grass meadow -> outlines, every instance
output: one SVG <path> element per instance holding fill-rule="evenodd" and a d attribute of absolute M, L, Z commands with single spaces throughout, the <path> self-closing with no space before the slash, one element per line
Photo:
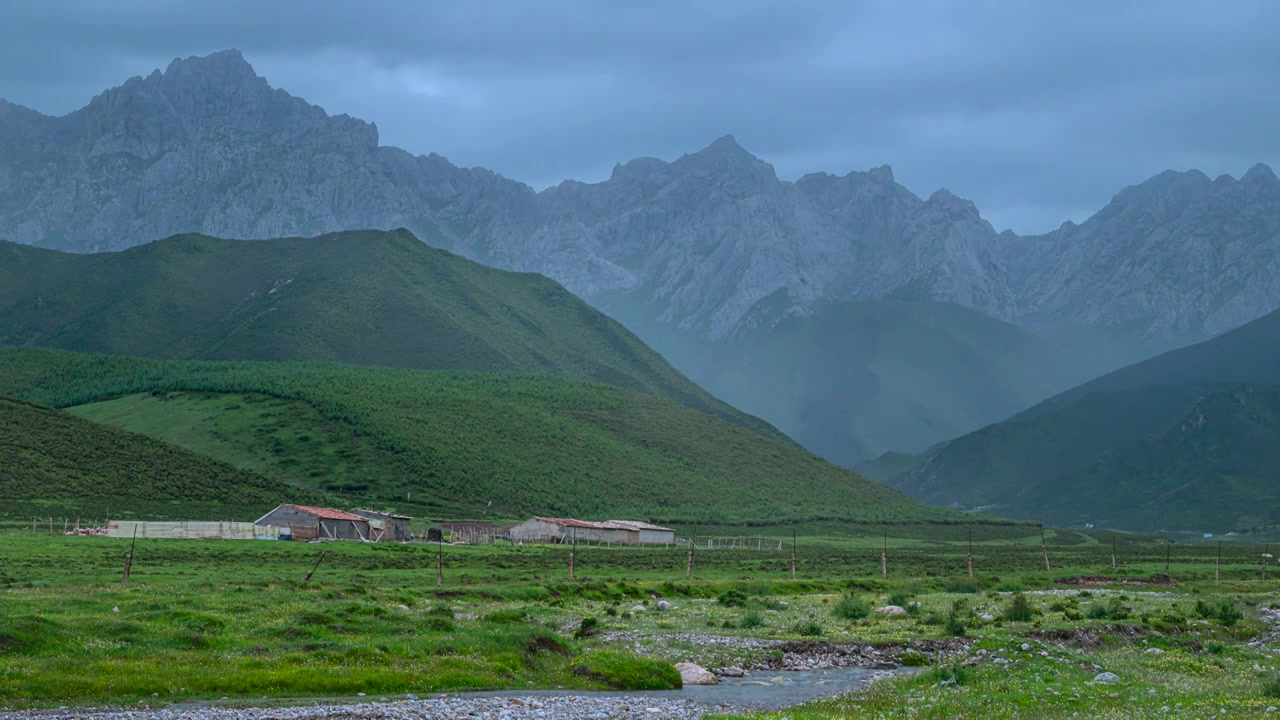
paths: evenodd
<path fill-rule="evenodd" d="M 509 688 L 659 688 L 679 686 L 670 664 L 687 659 L 711 667 L 747 662 L 756 651 L 684 640 L 687 634 L 901 647 L 903 643 L 949 640 L 970 650 L 946 656 L 927 649 L 912 660 L 923 672 L 768 717 L 1161 717 L 1250 716 L 1280 702 L 1280 682 L 1268 643 L 1249 644 L 1270 632 L 1258 608 L 1280 604 L 1274 579 L 1261 580 L 1261 546 L 1227 543 L 1215 583 L 1216 547 L 1129 536 L 1117 544 L 1120 567 L 1112 571 L 1110 536 L 1064 531 L 1046 534 L 1052 570 L 1045 572 L 1038 532 L 988 529 L 992 537 L 974 537 L 975 577 L 967 575 L 968 531 L 925 525 L 899 528 L 889 545 L 889 578 L 881 578 L 882 529 L 834 536 L 815 526 L 798 533 L 797 578 L 790 580 L 789 537 L 769 536 L 775 550 L 727 549 L 730 535 L 717 535 L 721 549 L 695 551 L 692 581 L 685 582 L 686 549 L 577 547 L 573 581 L 568 580 L 568 547 L 138 540 L 129 586 L 120 583 L 128 539 L 65 536 L 12 523 L 0 530 L 0 708 L 100 705 L 156 706 L 190 700 L 268 701 Z M 1074 577 L 1150 578 L 1164 572 L 1166 555 L 1174 585 L 1109 585 L 1076 589 L 1054 581 Z M 911 608 L 904 616 L 886 616 L 865 610 L 888 602 Z M 1105 669 L 1122 678 L 1112 686 L 1092 682 Z M 635 643 L 603 642 L 610 632 L 625 632 Z M 651 611 L 660 597 L 675 605 L 668 613 Z M 436 586 L 436 556 L 443 566 L 443 583 Z"/>

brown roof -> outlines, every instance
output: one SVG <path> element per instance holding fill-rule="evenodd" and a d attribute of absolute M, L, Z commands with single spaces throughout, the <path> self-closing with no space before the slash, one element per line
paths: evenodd
<path fill-rule="evenodd" d="M 325 519 L 349 521 L 367 522 L 367 518 L 362 517 L 341 511 L 327 508 L 286 504 L 287 507 L 291 507 L 309 514 Z"/>
<path fill-rule="evenodd" d="M 566 527 L 574 527 L 588 529 L 606 529 L 603 524 L 571 519 L 543 517 L 535 517 L 535 519 Z"/>

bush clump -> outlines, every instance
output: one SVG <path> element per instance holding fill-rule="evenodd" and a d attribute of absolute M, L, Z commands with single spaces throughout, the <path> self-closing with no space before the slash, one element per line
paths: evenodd
<path fill-rule="evenodd" d="M 718 598 L 718 602 L 726 607 L 738 607 L 745 606 L 748 601 L 748 597 L 743 591 L 736 589 L 730 589 L 721 594 Z"/>
<path fill-rule="evenodd" d="M 909 650 L 901 654 L 899 659 L 900 663 L 903 667 L 922 667 L 929 665 L 929 659 L 927 655 L 913 650 Z"/>
<path fill-rule="evenodd" d="M 818 637 L 823 635 L 825 631 L 821 625 L 815 622 L 799 624 L 794 630 L 796 634 L 808 637 Z"/>
<path fill-rule="evenodd" d="M 980 582 L 973 578 L 963 577 L 957 577 L 949 580 L 945 585 L 944 590 L 949 593 L 964 594 L 978 594 L 983 590 Z"/>
<path fill-rule="evenodd" d="M 590 678 L 614 690 L 669 690 L 683 688 L 679 672 L 670 663 L 615 651 L 593 650 L 582 655 L 575 664 L 572 671 L 577 676 Z"/>
<path fill-rule="evenodd" d="M 842 597 L 835 605 L 832 610 L 833 614 L 838 618 L 846 620 L 859 620 L 868 617 L 872 611 L 870 604 L 854 595 L 849 594 Z"/>
<path fill-rule="evenodd" d="M 1243 619 L 1243 614 L 1233 600 L 1225 599 L 1216 604 L 1207 603 L 1203 600 L 1197 600 L 1195 611 L 1200 617 L 1213 620 L 1226 627 L 1232 627 Z"/>
<path fill-rule="evenodd" d="M 1021 593 L 1017 593 L 1012 598 L 1004 610 L 1003 617 L 1006 621 L 1017 622 L 1030 622 L 1033 618 L 1033 609 L 1027 598 Z"/>

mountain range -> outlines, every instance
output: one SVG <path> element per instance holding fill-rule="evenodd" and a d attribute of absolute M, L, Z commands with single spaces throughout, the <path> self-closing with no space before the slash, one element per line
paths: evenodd
<path fill-rule="evenodd" d="M 407 228 L 427 243 L 494 267 L 544 274 L 627 325 L 693 379 L 734 405 L 756 408 L 783 431 L 824 456 L 849 464 L 892 450 L 916 451 L 1003 418 L 1095 374 L 1232 329 L 1280 306 L 1280 179 L 1258 164 L 1239 179 L 1170 171 L 1124 191 L 1088 221 L 1033 238 L 996 232 L 972 203 L 942 189 L 923 199 L 896 182 L 888 166 L 841 176 L 810 174 L 790 183 L 728 136 L 671 162 L 642 157 L 617 166 L 608 180 L 591 184 L 568 181 L 540 192 L 482 168 L 457 168 L 439 155 L 417 156 L 379 144 L 375 125 L 320 109 L 271 86 L 235 50 L 175 61 L 167 68 L 100 94 L 81 110 L 56 118 L 0 101 L 0 239 L 77 252 L 116 250 L 188 232 L 247 239 L 313 235 L 358 228 Z M 926 315 L 954 320 L 927 341 L 884 345 L 890 351 L 839 354 L 875 329 L 828 318 L 869 315 L 846 307 L 912 307 L 906 321 Z M 816 400 L 808 390 L 777 400 L 758 396 L 782 371 L 840 373 L 872 379 L 866 383 L 809 375 L 813 388 L 833 387 Z M 962 352 L 948 383 L 918 402 L 876 404 L 868 388 L 888 395 L 926 385 L 954 360 L 938 349 L 956 347 Z M 1013 343 L 1001 356 L 1023 359 L 1012 373 L 987 350 L 998 342 Z M 979 381 L 990 389 L 962 402 L 944 394 Z M 764 363 L 743 355 L 770 346 L 791 356 Z M 798 324 L 812 327 L 799 347 L 783 340 Z M 740 372 L 716 359 L 726 357 L 772 371 Z M 1041 373 L 1046 352 L 1059 358 Z M 973 314 L 929 307 L 940 302 Z"/>

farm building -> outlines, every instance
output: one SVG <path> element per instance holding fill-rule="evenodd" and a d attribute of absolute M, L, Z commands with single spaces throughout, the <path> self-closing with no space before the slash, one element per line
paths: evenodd
<path fill-rule="evenodd" d="M 675 540 L 675 530 L 639 521 L 631 521 L 609 520 L 605 524 L 611 526 L 624 528 L 638 533 L 638 544 L 673 544 Z"/>
<path fill-rule="evenodd" d="M 262 526 L 247 522 L 215 521 L 154 521 L 112 520 L 107 523 L 106 533 L 108 537 L 156 539 L 216 539 L 229 540 L 276 539 L 279 534 L 279 527 Z"/>
<path fill-rule="evenodd" d="M 360 509 L 352 509 L 352 514 L 368 519 L 372 534 L 370 539 L 377 541 L 405 542 L 414 539 L 410 529 L 411 517 L 398 515 L 372 510 Z"/>
<path fill-rule="evenodd" d="M 316 539 L 336 539 L 369 540 L 371 530 L 369 520 L 360 516 L 332 509 L 288 504 L 282 504 L 273 510 L 255 521 L 255 525 L 280 527 L 282 535 L 290 535 L 295 539 L 303 540 Z M 289 528 L 289 533 L 285 533 L 283 528 Z"/>
<path fill-rule="evenodd" d="M 510 534 L 512 541 L 561 543 L 575 541 L 582 542 L 597 542 L 621 544 L 661 544 L 674 542 L 674 531 L 645 523 L 622 521 L 593 522 L 562 518 L 535 517 L 511 528 Z"/>

